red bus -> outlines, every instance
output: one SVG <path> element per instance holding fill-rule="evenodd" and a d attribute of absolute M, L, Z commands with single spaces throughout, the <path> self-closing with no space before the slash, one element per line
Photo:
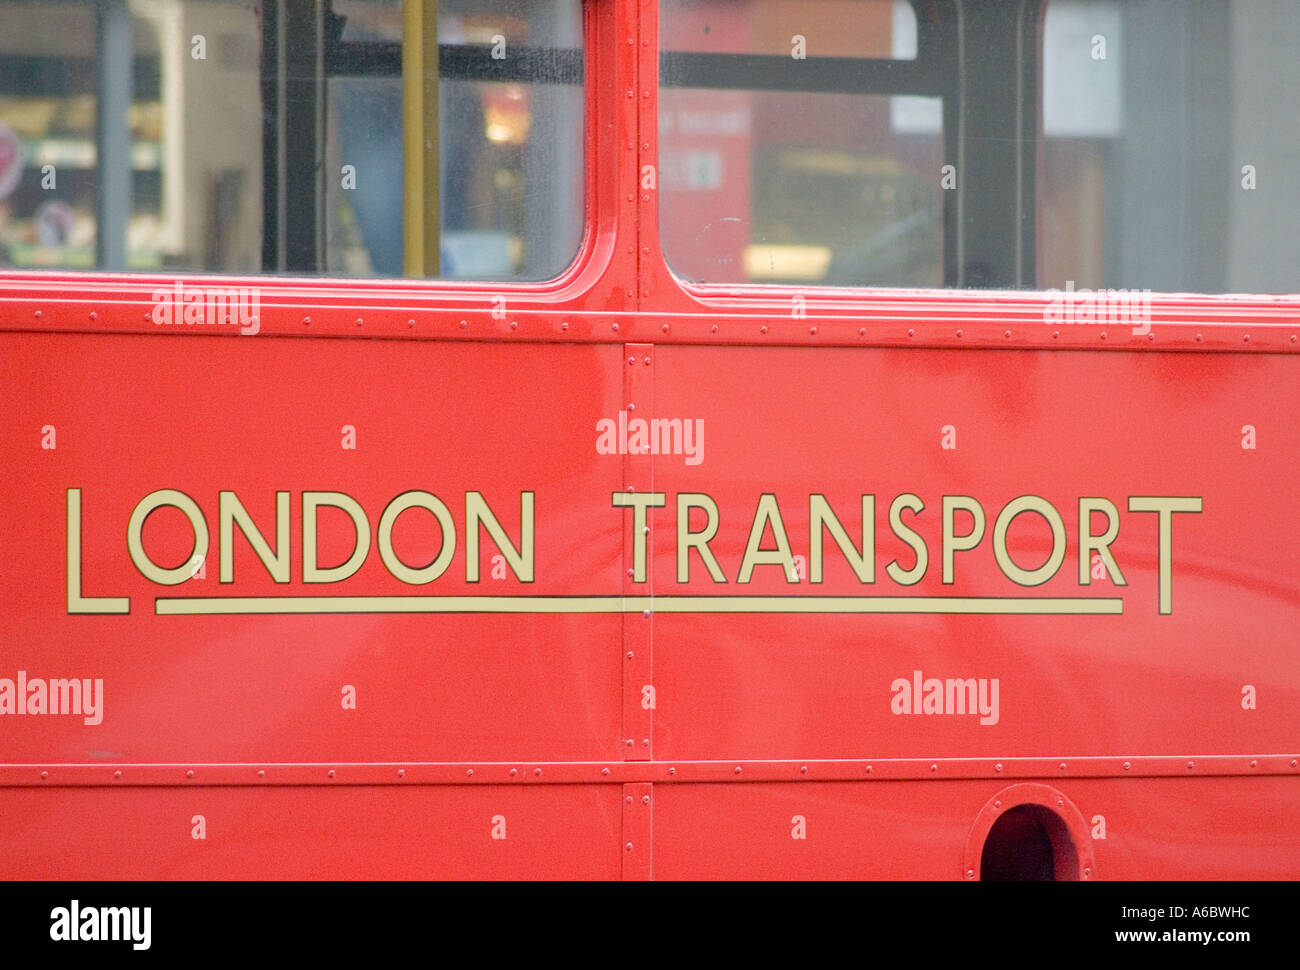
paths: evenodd
<path fill-rule="evenodd" d="M 0 438 L 6 463 L 0 652 L 0 875 L 7 879 L 490 878 L 1284 879 L 1300 873 L 1299 432 L 1300 136 L 1293 109 L 1300 7 L 1240 1 L 1155 7 L 1135 0 L 331 0 L 2 1 L 0 9 Z"/>

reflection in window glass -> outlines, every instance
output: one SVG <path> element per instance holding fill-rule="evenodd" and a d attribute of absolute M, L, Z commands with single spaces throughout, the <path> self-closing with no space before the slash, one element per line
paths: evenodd
<path fill-rule="evenodd" d="M 262 4 L 244 0 L 0 0 L 0 266 L 235 272 L 294 271 L 401 276 L 403 265 L 403 155 L 402 65 L 403 7 L 401 0 L 335 0 L 318 4 Z M 439 132 L 427 141 L 439 160 L 440 209 L 441 277 L 458 279 L 542 280 L 558 275 L 575 257 L 582 232 L 583 58 L 581 0 L 441 0 L 438 23 L 442 61 L 438 86 Z M 306 49 L 323 65 L 323 121 L 317 149 L 289 135 L 288 121 L 312 113 L 311 98 L 282 97 L 277 109 L 263 112 L 268 91 L 301 76 L 302 60 L 285 65 Z M 267 19 L 277 11 L 296 17 L 267 57 Z M 283 195 L 301 171 L 320 188 L 286 207 Z M 306 257 L 288 261 L 275 244 L 294 229 Z M 328 50 L 314 48 L 313 16 L 320 16 Z"/>
<path fill-rule="evenodd" d="M 1039 284 L 1061 289 L 1068 280 L 1081 287 L 1163 291 L 1300 293 L 1300 227 L 1295 206 L 1300 194 L 1300 126 L 1296 121 L 1296 92 L 1300 90 L 1300 6 L 1288 0 L 1194 0 L 1176 5 L 1124 0 L 1094 3 L 1054 0 L 1047 6 L 1043 46 L 1043 138 L 1039 200 Z"/>
<path fill-rule="evenodd" d="M 941 100 L 934 97 L 877 94 L 860 84 L 847 90 L 840 84 L 852 74 L 823 64 L 825 59 L 915 59 L 917 52 L 916 18 L 909 3 L 886 0 L 820 0 L 798 3 L 769 0 L 661 0 L 660 217 L 664 254 L 676 273 L 692 282 L 942 286 Z"/>

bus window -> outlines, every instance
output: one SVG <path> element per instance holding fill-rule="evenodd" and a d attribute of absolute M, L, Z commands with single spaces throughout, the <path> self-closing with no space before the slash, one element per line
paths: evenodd
<path fill-rule="evenodd" d="M 1043 49 L 1044 106 L 1039 233 L 1039 285 L 1162 291 L 1300 293 L 1300 228 L 1295 207 L 1300 194 L 1300 125 L 1296 124 L 1295 93 L 1300 87 L 1300 7 L 1288 0 L 1227 0 L 1166 4 L 1119 0 L 1098 3 L 1053 0 L 1046 7 Z"/>
<path fill-rule="evenodd" d="M 441 146 L 437 176 L 438 232 L 431 235 L 438 253 L 438 273 L 428 260 L 423 274 L 451 279 L 542 280 L 557 277 L 576 256 L 583 229 L 583 128 L 582 13 L 580 0 L 438 0 L 439 82 L 437 90 L 437 143 Z M 333 62 L 327 115 L 329 179 L 327 183 L 327 265 L 332 272 L 394 276 L 403 273 L 403 128 L 419 122 L 408 111 L 403 119 L 403 91 L 397 55 L 403 35 L 404 5 L 398 0 L 335 0 L 333 10 L 344 18 L 337 58 Z M 387 50 L 393 55 L 385 62 L 375 56 Z"/>
<path fill-rule="evenodd" d="M 319 3 L 234 0 L 0 0 L 0 268 L 78 268 L 111 270 L 318 273 L 521 281 L 553 279 L 574 259 L 583 228 L 583 52 L 581 0 L 335 0 Z M 413 10 L 437 22 L 437 42 L 409 37 Z M 419 197 L 411 197 L 403 168 L 412 156 L 429 174 Z M 403 76 L 414 63 L 423 111 L 407 104 Z M 413 261 L 409 241 L 413 231 L 426 249 Z M 412 63 L 412 47 L 426 57 Z"/>
<path fill-rule="evenodd" d="M 942 107 L 933 66 L 918 49 L 918 22 L 906 0 L 812 0 L 798 3 L 767 0 L 661 0 L 660 223 L 665 258 L 679 276 L 694 283 L 758 283 L 943 286 L 942 211 Z"/>

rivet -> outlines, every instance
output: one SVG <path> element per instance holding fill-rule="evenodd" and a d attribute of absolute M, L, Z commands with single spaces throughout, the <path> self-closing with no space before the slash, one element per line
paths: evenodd
<path fill-rule="evenodd" d="M 1053 331 L 1052 335 L 1053 339 L 1055 339 L 1059 338 L 1059 331 Z"/>
<path fill-rule="evenodd" d="M 1189 770 L 1194 769 L 1194 762 L 1190 761 L 1188 761 L 1186 766 Z"/>
<path fill-rule="evenodd" d="M 1000 810 L 1002 806 L 1002 802 L 999 800 L 994 802 L 994 808 Z"/>
<path fill-rule="evenodd" d="M 1197 333 L 1195 337 L 1196 342 L 1201 342 L 1203 338 L 1201 333 Z"/>
<path fill-rule="evenodd" d="M 511 330 L 518 330 L 518 325 L 517 321 L 511 321 L 510 326 Z"/>
<path fill-rule="evenodd" d="M 650 743 L 650 739 L 648 738 L 644 738 L 642 742 L 643 746 L 649 747 Z"/>
<path fill-rule="evenodd" d="M 1084 875 L 1085 879 L 1090 878 L 1091 874 L 1091 867 L 1085 867 L 1084 871 Z"/>
<path fill-rule="evenodd" d="M 1126 761 L 1122 764 L 1123 770 L 1128 771 L 1131 767 L 1131 763 Z"/>
<path fill-rule="evenodd" d="M 1057 803 L 1056 803 L 1058 808 L 1063 808 L 1063 800 L 1058 799 Z"/>
<path fill-rule="evenodd" d="M 357 327 L 362 327 L 363 325 L 363 318 L 358 317 L 355 322 Z"/>
<path fill-rule="evenodd" d="M 36 319 L 41 319 L 43 315 L 42 310 L 36 310 L 34 314 Z M 1292 341 L 1294 342 L 1295 338 L 1293 336 Z"/>
<path fill-rule="evenodd" d="M 742 773 L 742 766 L 738 766 L 734 768 L 734 773 L 738 775 Z"/>
<path fill-rule="evenodd" d="M 629 356 L 628 361 L 629 366 L 631 366 L 635 364 L 635 357 L 630 357 Z"/>
<path fill-rule="evenodd" d="M 257 775 L 259 779 L 265 779 L 265 770 L 258 769 Z M 401 772 L 399 772 L 400 777 Z"/>
<path fill-rule="evenodd" d="M 543 773 L 541 768 L 537 768 L 533 770 L 535 776 L 540 777 Z"/>
<path fill-rule="evenodd" d="M 669 325 L 666 323 L 662 325 L 662 332 L 666 334 L 669 332 Z"/>
<path fill-rule="evenodd" d="M 633 843 L 629 842 L 625 844 L 625 850 L 629 852 L 633 851 Z"/>
<path fill-rule="evenodd" d="M 649 795 L 642 796 L 642 803 L 645 805 L 649 805 L 651 800 Z"/>
<path fill-rule="evenodd" d="M 186 775 L 187 779 L 192 779 L 194 776 L 194 770 L 187 770 Z"/>
<path fill-rule="evenodd" d="M 760 327 L 760 333 L 765 335 L 768 331 L 767 325 L 766 327 L 765 325 Z"/>
<path fill-rule="evenodd" d="M 1065 771 L 1063 770 L 1067 770 L 1067 764 L 1063 762 L 1059 765 L 1060 770 Z"/>
<path fill-rule="evenodd" d="M 1107 339 L 1107 332 L 1103 331 L 1099 335 L 1101 340 L 1103 340 L 1103 341 Z"/>
<path fill-rule="evenodd" d="M 860 328 L 858 332 L 859 336 L 865 336 L 866 334 L 866 328 Z"/>
<path fill-rule="evenodd" d="M 910 338 L 914 337 L 915 333 L 914 329 L 909 328 L 907 332 L 907 336 Z"/>
<path fill-rule="evenodd" d="M 1252 769 L 1257 768 L 1257 761 L 1253 760 L 1250 762 L 1250 766 Z"/>
<path fill-rule="evenodd" d="M 459 327 L 462 329 L 466 329 L 468 324 L 466 319 L 459 322 Z"/>
<path fill-rule="evenodd" d="M 331 769 L 328 773 L 328 777 L 332 779 L 336 777 L 336 773 L 335 770 Z"/>
<path fill-rule="evenodd" d="M 611 325 L 612 330 L 616 332 L 619 330 L 619 324 L 616 322 Z"/>
<path fill-rule="evenodd" d="M 966 875 L 967 879 L 973 880 L 975 877 L 975 873 L 973 869 L 968 869 Z"/>
<path fill-rule="evenodd" d="M 719 330 L 718 325 L 714 324 L 711 328 L 711 332 L 716 334 Z M 1292 341 L 1294 342 L 1295 338 L 1293 336 Z"/>
<path fill-rule="evenodd" d="M 956 332 L 956 337 L 960 338 L 963 336 L 963 332 L 960 328 Z"/>
<path fill-rule="evenodd" d="M 629 747 L 633 745 L 633 739 L 628 738 L 624 740 L 625 746 L 629 746 Z"/>
<path fill-rule="evenodd" d="M 932 764 L 930 767 L 930 771 L 933 772 L 937 772 L 937 768 L 938 768 L 937 764 Z"/>
<path fill-rule="evenodd" d="M 509 771 L 509 775 L 512 777 L 516 776 L 518 772 L 518 769 L 512 767 Z"/>
<path fill-rule="evenodd" d="M 625 93 L 628 98 L 633 98 L 634 96 L 634 92 L 633 90 L 629 90 Z"/>
<path fill-rule="evenodd" d="M 610 769 L 607 767 L 601 769 L 602 775 L 607 776 L 610 774 Z"/>
<path fill-rule="evenodd" d="M 634 652 L 629 650 L 626 654 L 626 659 L 631 660 L 634 656 Z"/>
<path fill-rule="evenodd" d="M 649 526 L 643 526 L 643 534 L 648 535 L 649 535 L 650 531 L 650 530 Z"/>
<path fill-rule="evenodd" d="M 1297 760 L 1292 760 L 1290 763 L 1290 767 L 1295 768 L 1297 768 L 1297 764 L 1298 764 Z"/>
<path fill-rule="evenodd" d="M 669 767 L 668 772 L 671 775 L 675 775 L 676 771 L 675 767 Z"/>
<path fill-rule="evenodd" d="M 642 615 L 644 619 L 649 619 L 651 615 L 651 611 L 648 609 L 642 610 Z"/>
<path fill-rule="evenodd" d="M 114 772 L 114 778 L 120 780 L 122 777 L 122 771 L 118 770 Z"/>
<path fill-rule="evenodd" d="M 1290 343 L 1294 344 L 1297 343 L 1297 335 L 1292 334 L 1290 338 Z M 39 310 L 38 315 L 39 317 Z"/>
<path fill-rule="evenodd" d="M 650 357 L 648 356 L 643 359 L 643 364 L 646 366 L 650 366 L 652 361 Z"/>
<path fill-rule="evenodd" d="M 1155 339 L 1155 337 L 1154 333 L 1149 333 L 1147 334 L 1148 340 L 1149 342 L 1153 342 Z"/>
<path fill-rule="evenodd" d="M 397 773 L 399 779 L 404 779 L 406 774 L 405 769 L 399 769 Z"/>
<path fill-rule="evenodd" d="M 1250 336 L 1249 334 L 1245 334 L 1244 336 L 1243 334 L 1243 342 L 1247 342 L 1246 343 L 1250 342 Z"/>
<path fill-rule="evenodd" d="M 634 402 L 629 402 L 625 408 L 630 412 L 635 411 L 636 406 Z"/>
<path fill-rule="evenodd" d="M 808 767 L 805 765 L 800 768 L 801 773 L 806 774 L 808 773 Z"/>
<path fill-rule="evenodd" d="M 561 330 L 566 332 L 569 328 L 569 325 L 567 321 L 561 323 Z"/>
<path fill-rule="evenodd" d="M 872 773 L 873 769 L 874 768 L 870 765 L 866 765 L 865 770 L 868 774 Z"/>
<path fill-rule="evenodd" d="M 305 326 L 311 326 L 311 320 L 310 316 L 305 316 L 302 321 Z"/>
<path fill-rule="evenodd" d="M 99 318 L 97 312 L 92 311 L 89 315 L 89 318 L 91 321 L 95 321 Z"/>
<path fill-rule="evenodd" d="M 1010 330 L 1006 330 L 1005 332 L 1004 330 L 1004 338 L 1010 338 L 1011 336 L 1011 332 Z"/>
<path fill-rule="evenodd" d="M 471 769 L 467 769 L 466 773 L 467 777 L 472 777 L 474 773 L 472 767 Z"/>
<path fill-rule="evenodd" d="M 40 775 L 42 780 L 48 780 L 48 771 L 42 771 Z"/>
<path fill-rule="evenodd" d="M 811 326 L 809 330 L 810 334 L 815 336 L 817 333 L 817 329 L 815 326 Z"/>
<path fill-rule="evenodd" d="M 1004 769 L 1002 763 L 996 763 L 994 767 L 996 772 L 1000 772 Z"/>
<path fill-rule="evenodd" d="M 630 804 L 633 802 L 633 797 L 630 795 L 625 795 L 625 803 Z"/>
<path fill-rule="evenodd" d="M 407 323 L 408 327 L 413 329 L 416 325 L 416 321 L 413 319 L 408 319 Z"/>

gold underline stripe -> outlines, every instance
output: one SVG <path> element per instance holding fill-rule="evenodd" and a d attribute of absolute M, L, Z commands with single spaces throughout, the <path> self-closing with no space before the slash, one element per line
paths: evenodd
<path fill-rule="evenodd" d="M 901 597 L 801 596 L 505 596 L 483 595 L 475 596 L 373 596 L 156 598 L 155 608 L 157 615 L 406 613 L 569 614 L 619 614 L 649 611 L 662 613 L 903 614 L 1068 615 L 1122 615 L 1124 602 L 1121 598 L 949 597 L 905 596 Z"/>

